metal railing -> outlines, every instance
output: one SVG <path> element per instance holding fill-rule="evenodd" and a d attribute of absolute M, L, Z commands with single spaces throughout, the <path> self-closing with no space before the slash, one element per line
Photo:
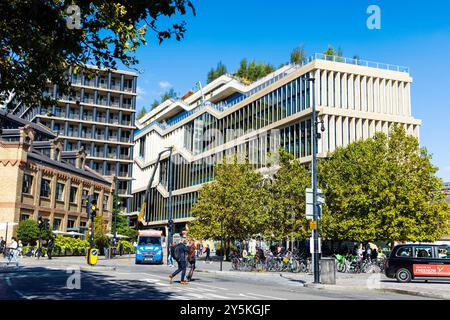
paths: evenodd
<path fill-rule="evenodd" d="M 320 53 L 316 53 L 312 59 L 315 60 L 323 60 L 355 65 L 375 68 L 385 70 L 396 71 L 398 72 L 409 73 L 409 68 L 404 66 L 400 66 L 391 64 L 376 62 L 361 59 L 357 58 L 352 58 L 344 57 L 333 55 L 327 55 Z"/>
<path fill-rule="evenodd" d="M 223 111 L 239 103 L 267 87 L 280 80 L 299 68 L 310 63 L 315 60 L 323 60 L 369 67 L 400 72 L 409 73 L 409 68 L 407 67 L 383 63 L 373 62 L 356 58 L 348 58 L 344 57 L 327 55 L 319 53 L 317 53 L 312 56 L 306 58 L 298 64 L 291 64 L 289 68 L 280 73 L 272 75 L 273 76 L 233 101 L 227 102 L 222 102 L 218 104 L 214 104 L 208 101 L 196 107 L 189 111 L 185 111 L 162 123 L 156 120 L 150 123 L 141 129 L 137 130 L 134 135 L 140 134 L 144 130 L 151 126 L 155 125 L 164 130 L 187 118 L 189 116 L 202 110 L 207 106 L 212 107 L 220 111 Z M 241 80 L 234 76 L 228 75 L 233 78 L 239 81 Z M 184 104 L 186 103 L 182 100 L 177 100 Z"/>

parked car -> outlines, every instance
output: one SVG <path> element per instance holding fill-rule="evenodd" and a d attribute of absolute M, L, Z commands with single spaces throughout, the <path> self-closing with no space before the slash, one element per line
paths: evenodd
<path fill-rule="evenodd" d="M 422 244 L 402 244 L 395 247 L 389 256 L 385 261 L 385 273 L 388 278 L 396 278 L 398 282 L 405 283 L 415 280 L 450 280 L 450 247 L 444 245 Z"/>

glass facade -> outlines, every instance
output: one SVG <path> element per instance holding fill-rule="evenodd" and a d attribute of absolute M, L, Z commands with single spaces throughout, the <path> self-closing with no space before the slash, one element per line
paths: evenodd
<path fill-rule="evenodd" d="M 179 154 L 173 154 L 173 179 L 172 184 L 174 192 L 199 185 L 213 180 L 215 173 L 215 164 L 222 162 L 225 157 L 232 157 L 236 155 L 242 159 L 247 158 L 256 170 L 265 167 L 272 161 L 271 156 L 282 147 L 289 151 L 297 158 L 311 155 L 311 121 L 307 116 L 303 118 L 271 130 L 269 126 L 311 107 L 310 83 L 299 77 L 232 112 L 219 119 L 208 113 L 202 113 L 196 118 L 182 126 L 182 142 L 184 149 L 188 150 L 192 155 L 196 156 L 217 148 L 217 152 L 206 155 L 197 160 L 190 162 Z M 168 220 L 167 214 L 168 198 L 164 198 L 154 187 L 147 198 L 146 221 L 164 221 Z M 197 199 L 198 193 L 186 191 L 183 195 L 173 195 L 173 219 L 189 218 L 192 205 Z M 165 159 L 160 162 L 159 175 L 159 184 L 168 191 L 168 175 L 169 159 Z M 145 190 L 134 194 L 133 205 L 133 211 L 140 211 Z M 267 127 L 266 131 L 242 143 L 236 143 L 235 139 Z M 145 154 L 146 134 L 136 141 L 139 148 L 139 154 L 145 160 Z M 146 169 L 153 170 L 154 164 Z"/>

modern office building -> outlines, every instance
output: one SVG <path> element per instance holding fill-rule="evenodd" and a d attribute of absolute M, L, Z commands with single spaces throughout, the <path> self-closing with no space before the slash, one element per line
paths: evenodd
<path fill-rule="evenodd" d="M 113 199 L 112 194 L 115 188 L 115 178 L 108 179 L 104 178 L 86 165 L 86 154 L 84 150 L 62 151 L 62 140 L 46 127 L 39 124 L 34 124 L 0 110 L 0 226 L 0 236 L 4 237 L 9 242 L 15 231 L 19 222 L 28 219 L 36 220 L 41 217 L 53 226 L 53 230 L 61 232 L 74 231 L 85 233 L 89 221 L 86 212 L 86 202 L 82 200 L 87 194 L 91 194 L 107 226 L 111 228 Z"/>
<path fill-rule="evenodd" d="M 324 123 L 324 131 L 318 145 L 319 157 L 325 157 L 327 153 L 357 140 L 369 138 L 379 131 L 387 133 L 393 124 L 402 124 L 410 134 L 419 137 L 420 121 L 412 117 L 410 95 L 412 79 L 407 68 L 339 57 L 333 57 L 317 54 L 300 65 L 285 66 L 253 84 L 245 85 L 238 78 L 228 75 L 223 75 L 198 91 L 189 93 L 179 100 L 167 100 L 152 110 L 137 123 L 138 130 L 134 134 L 134 159 L 133 172 L 136 179 L 132 181 L 133 211 L 138 212 L 141 206 L 144 193 L 158 153 L 166 147 L 175 146 L 173 157 L 173 217 L 176 232 L 180 232 L 192 218 L 190 214 L 191 208 L 198 196 L 198 191 L 204 183 L 214 179 L 214 163 L 220 162 L 227 155 L 247 156 L 257 170 L 264 170 L 272 159 L 269 155 L 275 153 L 282 147 L 292 153 L 297 159 L 306 164 L 311 161 L 312 143 L 311 109 L 312 103 L 316 104 L 318 116 Z M 161 160 L 152 189 L 148 198 L 144 226 L 165 230 L 168 220 L 168 152 Z M 314 82 L 305 78 L 315 78 Z"/>
<path fill-rule="evenodd" d="M 70 68 L 71 83 L 76 94 L 69 96 L 60 94 L 56 85 L 49 84 L 44 94 L 58 100 L 58 105 L 50 108 L 39 106 L 28 106 L 18 103 L 13 112 L 17 116 L 32 122 L 44 124 L 58 134 L 63 144 L 63 151 L 77 150 L 83 147 L 87 155 L 87 165 L 103 176 L 108 177 L 114 176 L 118 178 L 116 191 L 130 207 L 131 188 L 133 145 L 133 132 L 135 128 L 135 120 L 137 77 L 135 73 L 117 70 L 100 70 L 94 67 L 89 67 L 90 71 L 97 73 L 93 79 L 83 74 L 74 74 Z"/>

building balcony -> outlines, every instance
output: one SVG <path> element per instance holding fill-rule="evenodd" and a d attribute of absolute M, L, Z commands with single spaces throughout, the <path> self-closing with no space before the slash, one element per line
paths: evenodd
<path fill-rule="evenodd" d="M 105 154 L 104 152 L 94 152 L 92 156 L 94 157 L 98 157 L 103 158 Z"/>
<path fill-rule="evenodd" d="M 131 121 L 128 121 L 122 120 L 122 123 L 120 124 L 127 126 L 131 126 Z"/>
<path fill-rule="evenodd" d="M 80 114 L 78 113 L 69 113 L 69 118 L 74 119 L 78 119 L 80 118 Z"/>
<path fill-rule="evenodd" d="M 133 88 L 131 87 L 126 87 L 125 85 L 124 90 L 124 91 L 129 92 L 133 92 Z"/>
<path fill-rule="evenodd" d="M 118 84 L 114 85 L 111 85 L 110 89 L 113 90 L 120 91 L 120 85 L 116 85 Z"/>
<path fill-rule="evenodd" d="M 93 116 L 92 115 L 90 116 L 84 116 L 83 115 L 82 120 L 87 121 L 93 121 Z"/>
<path fill-rule="evenodd" d="M 127 194 L 127 189 L 119 189 L 117 190 L 118 194 Z"/>
<path fill-rule="evenodd" d="M 108 123 L 109 122 L 111 124 L 119 124 L 119 119 L 117 118 L 112 118 L 114 119 L 109 119 Z"/>
<path fill-rule="evenodd" d="M 119 172 L 119 177 L 125 178 L 129 177 L 129 176 L 128 172 Z"/>
<path fill-rule="evenodd" d="M 129 143 L 130 139 L 131 138 L 122 137 L 121 136 L 120 141 L 125 143 Z"/>
<path fill-rule="evenodd" d="M 118 137 L 116 136 L 111 136 L 107 139 L 110 141 L 118 141 Z"/>
<path fill-rule="evenodd" d="M 90 104 L 94 104 L 94 99 L 92 98 L 85 98 L 83 102 L 84 103 Z"/>
<path fill-rule="evenodd" d="M 116 171 L 114 170 L 107 170 L 106 172 L 106 176 L 107 175 L 111 176 L 116 175 Z"/>
<path fill-rule="evenodd" d="M 110 105 L 112 107 L 118 107 L 116 108 L 120 107 L 119 102 L 111 102 Z"/>
<path fill-rule="evenodd" d="M 92 138 L 92 133 L 90 132 L 81 132 L 80 137 L 83 138 Z"/>
<path fill-rule="evenodd" d="M 132 104 L 124 104 L 126 103 L 122 104 L 122 108 L 128 109 L 132 109 Z"/>
<path fill-rule="evenodd" d="M 99 122 L 105 123 L 106 121 L 106 117 L 98 117 L 97 116 L 96 121 Z"/>
<path fill-rule="evenodd" d="M 105 139 L 105 135 L 103 134 L 98 134 L 93 138 L 99 140 L 104 140 Z"/>
<path fill-rule="evenodd" d="M 120 154 L 119 157 L 121 159 L 126 160 L 130 159 L 130 155 Z"/>

